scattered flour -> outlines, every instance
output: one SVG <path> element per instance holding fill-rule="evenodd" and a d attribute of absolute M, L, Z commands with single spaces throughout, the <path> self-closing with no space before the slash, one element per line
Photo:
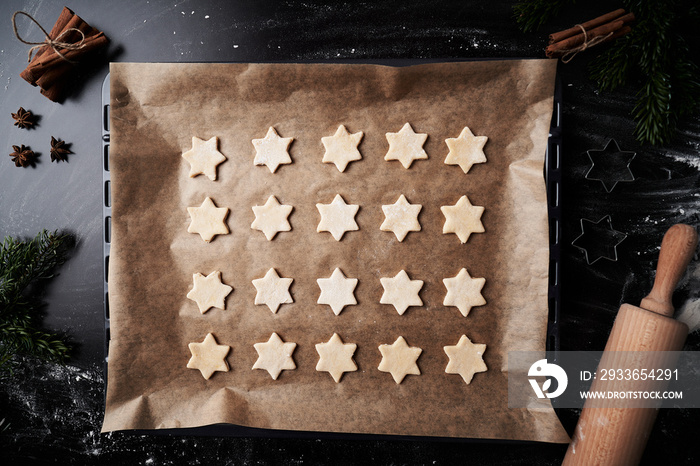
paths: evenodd
<path fill-rule="evenodd" d="M 679 288 L 687 289 L 690 293 L 688 299 L 679 308 L 676 314 L 677 319 L 687 324 L 691 333 L 700 329 L 700 261 L 696 260 L 690 264 L 686 274 L 679 284 Z"/>

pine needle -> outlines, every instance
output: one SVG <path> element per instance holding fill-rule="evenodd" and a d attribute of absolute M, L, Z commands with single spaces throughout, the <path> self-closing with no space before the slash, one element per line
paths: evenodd
<path fill-rule="evenodd" d="M 566 5 L 575 2 L 575 0 L 522 0 L 515 4 L 513 8 L 515 15 L 516 21 L 523 32 L 532 32 L 536 31 L 548 21 L 559 14 L 562 8 Z"/>
<path fill-rule="evenodd" d="M 0 376 L 5 376 L 12 372 L 15 355 L 22 354 L 36 357 L 45 360 L 63 362 L 68 356 L 70 349 L 65 336 L 55 334 L 40 328 L 43 303 L 32 291 L 33 286 L 54 276 L 55 269 L 65 262 L 67 250 L 72 245 L 72 237 L 42 230 L 33 240 L 22 241 L 11 237 L 6 237 L 0 246 Z"/>

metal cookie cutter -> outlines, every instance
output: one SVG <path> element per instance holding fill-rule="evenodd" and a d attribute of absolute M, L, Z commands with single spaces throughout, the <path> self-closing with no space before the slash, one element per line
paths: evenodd
<path fill-rule="evenodd" d="M 635 180 L 635 176 L 630 169 L 630 165 L 637 152 L 627 151 L 622 151 L 617 143 L 614 139 L 610 139 L 602 150 L 588 150 L 587 154 L 591 162 L 591 166 L 585 176 L 586 179 L 600 181 L 603 185 L 606 192 L 610 193 L 619 182 L 630 182 Z"/>
<path fill-rule="evenodd" d="M 607 215 L 596 222 L 586 219 L 580 219 L 582 233 L 570 244 L 584 252 L 588 265 L 591 265 L 603 258 L 614 262 L 618 260 L 617 251 L 617 247 L 628 235 L 613 228 L 610 215 Z"/>

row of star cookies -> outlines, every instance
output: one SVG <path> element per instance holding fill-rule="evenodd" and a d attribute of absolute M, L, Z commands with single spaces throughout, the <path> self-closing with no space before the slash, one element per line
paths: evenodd
<path fill-rule="evenodd" d="M 481 233 L 485 231 L 481 219 L 485 207 L 472 205 L 467 196 L 463 194 L 455 204 L 440 207 L 445 219 L 443 234 L 456 234 L 462 244 L 466 243 L 472 233 Z M 360 230 L 355 218 L 360 205 L 346 203 L 341 195 L 337 194 L 330 204 L 317 203 L 316 206 L 321 216 L 316 232 L 329 232 L 336 241 L 340 241 L 346 232 Z M 229 230 L 226 221 L 229 211 L 228 207 L 218 207 L 208 196 L 200 206 L 187 208 L 191 221 L 187 231 L 199 235 L 206 242 L 210 242 L 217 234 L 228 234 Z M 422 204 L 410 204 L 402 193 L 394 204 L 381 205 L 385 218 L 379 229 L 394 233 L 398 241 L 402 242 L 409 232 L 416 232 L 421 230 L 418 216 L 422 208 Z M 280 204 L 275 196 L 271 194 L 264 205 L 252 207 L 255 218 L 250 227 L 263 232 L 268 241 L 273 240 L 277 233 L 291 231 L 291 226 L 288 218 L 293 209 L 292 205 Z"/>
<path fill-rule="evenodd" d="M 399 336 L 393 344 L 381 344 L 378 348 L 382 358 L 378 366 L 378 371 L 390 373 L 397 385 L 401 383 L 407 374 L 417 375 L 421 374 L 417 361 L 423 350 L 418 347 L 410 347 L 403 336 Z M 466 384 L 470 384 L 475 373 L 484 372 L 488 369 L 483 360 L 483 355 L 486 349 L 486 344 L 474 344 L 466 335 L 462 335 L 456 345 L 444 346 L 443 349 L 449 360 L 445 369 L 447 374 L 459 374 Z M 353 358 L 357 345 L 353 343 L 344 343 L 339 334 L 335 333 L 328 341 L 314 345 L 319 357 L 316 370 L 320 372 L 328 372 L 337 384 L 346 372 L 353 372 L 359 370 Z M 298 344 L 291 342 L 285 342 L 277 333 L 272 333 L 268 341 L 253 344 L 258 357 L 251 369 L 266 370 L 274 381 L 283 370 L 296 370 L 296 365 L 292 356 Z M 231 350 L 231 346 L 218 344 L 213 334 L 209 332 L 202 342 L 193 342 L 188 344 L 191 355 L 186 368 L 198 370 L 207 381 L 216 371 L 229 372 L 229 366 L 226 358 Z"/>
<path fill-rule="evenodd" d="M 443 306 L 456 307 L 465 318 L 473 307 L 485 305 L 486 301 L 481 292 L 485 282 L 485 278 L 472 278 L 466 269 L 462 268 L 456 276 L 442 280 L 447 291 L 443 302 Z M 424 283 L 422 280 L 411 280 L 404 269 L 392 277 L 381 277 L 380 281 L 384 290 L 379 302 L 383 304 L 392 305 L 399 315 L 403 315 L 409 307 L 424 305 L 419 295 Z M 197 304 L 199 311 L 203 314 L 212 308 L 225 309 L 226 297 L 233 291 L 233 287 L 221 281 L 221 271 L 214 271 L 206 276 L 198 272 L 193 275 L 193 286 L 186 296 Z M 330 277 L 316 279 L 321 292 L 316 304 L 328 305 L 337 317 L 345 307 L 357 304 L 354 291 L 358 283 L 358 278 L 347 278 L 340 268 L 336 268 Z M 256 290 L 254 304 L 259 305 L 266 305 L 272 313 L 276 313 L 282 304 L 294 303 L 289 289 L 294 279 L 280 276 L 274 268 L 270 268 L 263 278 L 253 279 L 252 283 Z"/>
<path fill-rule="evenodd" d="M 398 160 L 405 169 L 409 169 L 414 160 L 427 159 L 428 155 L 423 148 L 429 134 L 415 132 L 408 122 L 399 131 L 385 133 L 390 147 L 384 157 L 386 161 Z M 340 172 L 344 172 L 349 163 L 363 159 L 358 147 L 363 137 L 364 132 L 349 133 L 344 125 L 340 125 L 334 135 L 320 138 L 325 150 L 322 163 L 333 163 Z M 486 136 L 475 136 L 468 127 L 464 127 L 459 136 L 455 138 L 447 138 L 445 142 L 449 150 L 444 162 L 448 165 L 459 165 L 465 175 L 474 164 L 487 162 L 483 149 L 488 139 Z M 182 153 L 183 158 L 190 163 L 189 177 L 194 177 L 202 174 L 215 181 L 217 176 L 217 166 L 228 159 L 218 150 L 218 137 L 213 137 L 206 141 L 195 136 L 192 139 L 192 148 Z M 280 137 L 274 127 L 270 127 L 264 138 L 252 139 L 252 144 L 255 150 L 254 165 L 266 165 L 271 173 L 275 173 L 279 166 L 292 163 L 289 148 L 294 138 L 290 137 Z"/>

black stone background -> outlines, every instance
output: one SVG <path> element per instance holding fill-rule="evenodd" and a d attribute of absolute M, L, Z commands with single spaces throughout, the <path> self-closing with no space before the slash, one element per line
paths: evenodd
<path fill-rule="evenodd" d="M 0 4 L 0 236 L 32 237 L 44 227 L 74 234 L 78 243 L 58 276 L 41 290 L 46 305 L 46 327 L 69 332 L 77 348 L 67 366 L 38 365 L 28 360 L 12 379 L 0 382 L 0 415 L 10 427 L 0 433 L 0 459 L 3 464 L 418 464 L 560 464 L 567 446 L 532 443 L 480 441 L 401 441 L 378 438 L 321 439 L 253 438 L 136 435 L 127 433 L 99 434 L 103 413 L 102 206 L 100 120 L 100 91 L 107 60 L 143 62 L 235 62 L 485 58 L 542 57 L 547 35 L 617 8 L 620 2 L 577 2 L 539 32 L 525 35 L 516 28 L 510 2 L 461 0 L 437 2 L 412 0 L 367 2 L 249 1 L 72 0 L 67 5 L 112 39 L 103 65 L 85 69 L 73 95 L 62 105 L 52 103 L 19 77 L 29 47 L 14 39 L 10 19 L 15 10 L 25 10 L 49 29 L 59 14 L 64 2 L 3 0 Z M 634 88 L 601 94 L 586 73 L 595 49 L 558 68 L 563 88 L 563 214 L 561 350 L 601 350 L 621 302 L 638 303 L 651 286 L 659 241 L 667 228 L 677 222 L 699 225 L 698 197 L 700 182 L 700 119 L 697 115 L 681 124 L 675 141 L 662 149 L 638 145 L 633 136 Z M 698 464 L 698 410 L 672 409 L 660 412 L 642 464 Z M 637 179 L 606 193 L 601 183 L 584 179 L 590 164 L 585 150 L 602 148 L 614 137 L 622 149 L 638 152 L 631 168 Z M 570 245 L 580 232 L 580 218 L 596 220 L 610 214 L 613 227 L 629 235 L 618 248 L 618 262 L 602 260 L 588 266 L 581 251 Z M 24 144 L 41 153 L 36 168 L 15 168 L 8 156 L 12 144 Z M 42 116 L 36 129 L 25 131 L 12 126 L 11 115 L 20 105 Z M 69 163 L 51 164 L 48 149 L 51 135 L 72 143 Z M 686 281 L 675 295 L 678 305 L 699 294 L 697 283 Z M 22 20 L 19 33 L 34 40 L 42 40 L 37 29 Z M 564 409 L 559 414 L 571 433 L 579 412 Z M 700 338 L 697 331 L 689 336 L 685 349 L 700 350 Z"/>

